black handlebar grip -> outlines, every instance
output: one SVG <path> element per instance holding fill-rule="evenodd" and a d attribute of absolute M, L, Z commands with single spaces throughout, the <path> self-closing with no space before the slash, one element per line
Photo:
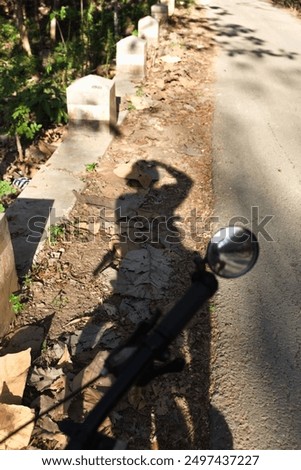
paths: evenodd
<path fill-rule="evenodd" d="M 162 336 L 167 340 L 168 344 L 183 330 L 190 320 L 206 301 L 214 295 L 218 288 L 218 283 L 216 278 L 212 273 L 204 271 L 199 278 L 199 279 L 193 282 L 191 286 L 186 293 L 161 321 L 153 331 Z"/>

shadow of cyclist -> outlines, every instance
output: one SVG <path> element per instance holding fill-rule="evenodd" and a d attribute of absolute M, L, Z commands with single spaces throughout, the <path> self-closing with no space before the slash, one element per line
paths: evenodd
<path fill-rule="evenodd" d="M 118 315 L 114 319 L 113 333 L 125 340 L 141 321 L 150 319 L 158 309 L 162 312 L 168 311 L 175 302 L 180 299 L 191 283 L 191 275 L 194 270 L 193 260 L 195 252 L 185 247 L 184 240 L 187 230 L 186 221 L 177 214 L 177 210 L 189 194 L 193 184 L 192 180 L 184 172 L 158 161 L 140 161 L 130 167 L 124 176 L 127 181 L 128 192 L 117 197 L 113 219 L 106 217 L 106 229 L 111 231 L 111 248 L 107 254 L 94 269 L 94 275 L 105 275 L 109 263 L 117 275 L 111 281 L 113 288 L 112 296 L 105 302 L 117 307 Z M 143 388 L 133 387 L 130 391 L 116 406 L 110 417 L 111 422 L 110 431 L 116 437 L 126 441 L 131 449 L 202 449 L 209 448 L 209 384 L 210 320 L 208 308 L 205 304 L 197 313 L 188 327 L 174 342 L 170 348 L 171 357 L 183 356 L 186 366 L 180 374 L 172 373 L 154 378 Z M 99 342 L 93 351 L 94 356 L 103 349 L 101 338 L 96 330 Z M 96 319 L 92 316 L 88 329 Z M 99 312 L 98 306 L 95 310 L 96 317 Z"/>

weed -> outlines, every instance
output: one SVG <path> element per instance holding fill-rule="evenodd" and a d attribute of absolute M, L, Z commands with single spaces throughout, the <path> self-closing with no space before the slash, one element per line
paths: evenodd
<path fill-rule="evenodd" d="M 11 194 L 15 194 L 16 193 L 16 189 L 7 181 L 0 181 L 0 199 L 5 196 L 7 196 Z M 4 213 L 6 209 L 5 205 L 1 202 L 0 203 L 0 213 Z"/>
<path fill-rule="evenodd" d="M 21 295 L 19 294 L 11 294 L 9 298 L 9 302 L 11 303 L 12 309 L 15 314 L 17 314 L 21 313 L 23 309 L 23 305 L 21 299 Z"/>
<path fill-rule="evenodd" d="M 136 94 L 137 97 L 141 97 L 144 96 L 144 92 L 142 86 L 138 86 L 140 87 L 137 87 Z"/>
<path fill-rule="evenodd" d="M 19 104 L 12 113 L 12 124 L 10 130 L 11 135 L 17 134 L 21 137 L 25 137 L 27 139 L 32 141 L 37 133 L 39 132 L 42 127 L 42 125 L 32 120 L 31 115 L 31 110 L 27 105 Z"/>
<path fill-rule="evenodd" d="M 0 197 L 4 197 L 3 196 L 16 193 L 16 189 L 7 181 L 0 181 Z"/>
<path fill-rule="evenodd" d="M 69 302 L 69 298 L 61 293 L 60 293 L 52 300 L 52 304 L 54 308 L 58 308 L 59 309 L 65 307 Z"/>
<path fill-rule="evenodd" d="M 85 167 L 87 172 L 91 172 L 95 171 L 97 164 L 98 163 L 93 162 L 95 163 L 86 164 Z"/>
<path fill-rule="evenodd" d="M 32 279 L 30 275 L 28 274 L 27 274 L 23 277 L 22 282 L 22 284 L 25 289 L 29 289 L 32 283 Z"/>
<path fill-rule="evenodd" d="M 215 313 L 216 309 L 216 306 L 212 303 L 210 303 L 209 306 L 209 313 L 211 314 Z"/>
<path fill-rule="evenodd" d="M 129 102 L 127 108 L 128 111 L 132 111 L 137 109 L 136 108 L 132 102 Z"/>
<path fill-rule="evenodd" d="M 64 237 L 65 230 L 64 226 L 57 224 L 54 225 L 51 225 L 49 229 L 49 240 L 50 244 L 55 244 Z"/>
<path fill-rule="evenodd" d="M 47 341 L 45 338 L 41 346 L 41 353 L 45 353 L 47 350 Z"/>

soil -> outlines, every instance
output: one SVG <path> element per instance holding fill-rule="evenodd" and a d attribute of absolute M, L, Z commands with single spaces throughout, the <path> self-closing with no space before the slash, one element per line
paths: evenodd
<path fill-rule="evenodd" d="M 89 378 L 100 371 L 105 356 L 121 342 L 128 338 L 141 320 L 152 317 L 157 309 L 165 313 L 182 295 L 190 285 L 195 251 L 203 255 L 211 235 L 210 217 L 213 209 L 211 162 L 211 135 L 213 104 L 211 85 L 213 81 L 212 64 L 214 45 L 202 7 L 178 10 L 163 30 L 159 47 L 149 55 L 147 77 L 137 89 L 136 96 L 121 103 L 130 111 L 105 156 L 85 173 L 86 186 L 68 219 L 52 229 L 50 237 L 23 284 L 23 310 L 17 316 L 9 334 L 2 340 L 0 356 L 18 350 L 16 337 L 21 338 L 21 345 L 32 345 L 32 363 L 22 403 L 42 413 L 83 382 L 83 370 Z M 209 379 L 211 331 L 210 324 L 210 304 L 202 307 L 186 329 L 175 341 L 171 348 L 171 357 L 184 357 L 186 365 L 182 372 L 159 376 L 143 387 L 134 387 L 115 408 L 102 427 L 105 433 L 126 440 L 129 449 L 209 449 Z M 80 422 L 108 388 L 113 378 L 107 377 L 98 380 L 65 406 L 44 414 L 36 423 L 28 448 L 59 449 L 66 445 L 66 439 L 60 428 L 67 418 L 73 422 Z M 149 261 L 143 274 L 134 266 L 140 255 Z M 118 216 L 115 209 L 120 206 L 125 212 Z M 54 369 L 60 372 L 54 377 Z"/>

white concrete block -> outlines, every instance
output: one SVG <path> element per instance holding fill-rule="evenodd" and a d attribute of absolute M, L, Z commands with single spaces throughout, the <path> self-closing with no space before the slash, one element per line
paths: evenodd
<path fill-rule="evenodd" d="M 143 39 L 146 40 L 148 46 L 154 46 L 158 45 L 159 39 L 159 22 L 151 16 L 148 16 L 141 18 L 138 23 L 138 36 Z"/>
<path fill-rule="evenodd" d="M 174 14 L 175 8 L 175 0 L 161 0 L 161 4 L 163 4 L 167 5 L 168 9 L 168 16 L 172 16 Z"/>
<path fill-rule="evenodd" d="M 73 82 L 67 89 L 67 106 L 69 118 L 72 121 L 95 121 L 109 123 L 115 126 L 117 119 L 115 85 L 114 81 L 95 75 L 88 75 Z"/>
<path fill-rule="evenodd" d="M 163 23 L 167 21 L 168 17 L 168 6 L 162 3 L 158 4 L 156 4 L 151 6 L 151 16 L 155 19 L 160 23 Z"/>
<path fill-rule="evenodd" d="M 0 214 L 0 337 L 6 333 L 14 317 L 14 313 L 9 299 L 11 294 L 19 289 L 18 280 L 16 272 L 14 254 L 9 230 L 6 215 L 4 214 Z"/>
<path fill-rule="evenodd" d="M 144 78 L 146 73 L 146 41 L 142 39 L 135 36 L 128 36 L 117 43 L 116 67 L 117 73 L 127 78 L 135 80 L 136 79 L 138 80 Z"/>

